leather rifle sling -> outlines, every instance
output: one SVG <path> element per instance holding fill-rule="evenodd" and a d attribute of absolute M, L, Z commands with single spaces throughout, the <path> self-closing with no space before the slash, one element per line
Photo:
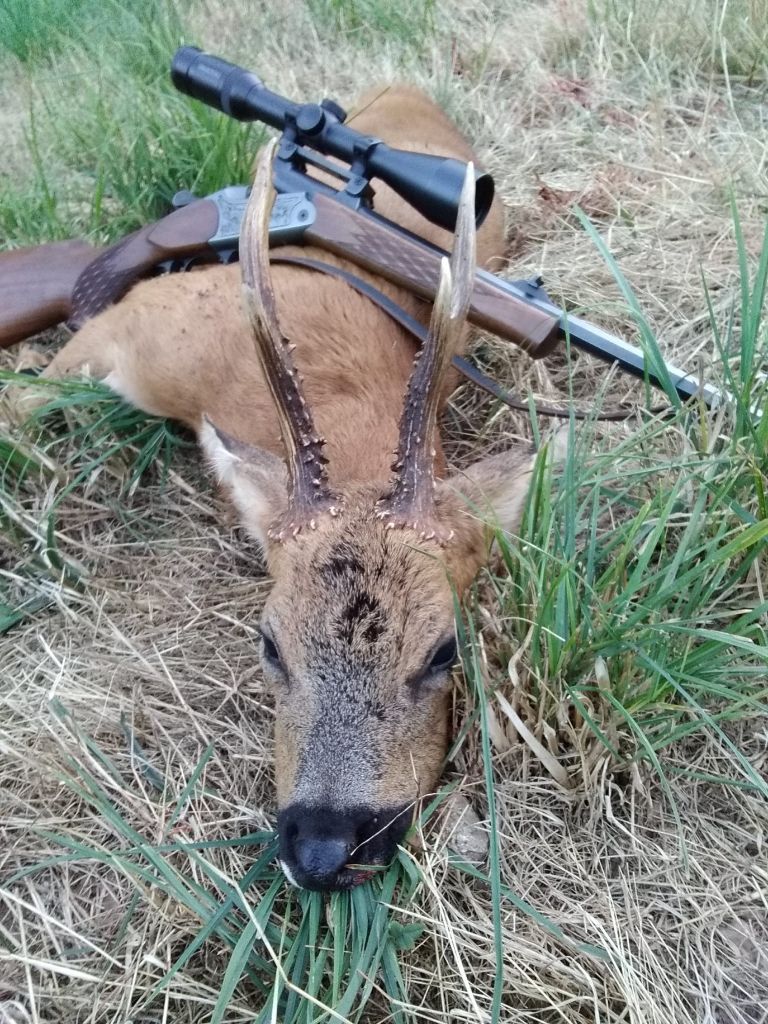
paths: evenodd
<path fill-rule="evenodd" d="M 270 263 L 292 265 L 320 272 L 339 279 L 369 299 L 422 344 L 427 340 L 428 331 L 422 324 L 381 291 L 351 272 L 332 264 L 307 258 L 288 256 L 270 255 Z M 510 408 L 530 413 L 530 405 L 521 398 L 512 394 L 461 356 L 455 356 L 452 361 L 453 366 L 467 379 Z M 550 417 L 585 419 L 591 415 L 582 411 L 557 408 L 537 402 L 533 403 L 537 414 Z M 633 415 L 634 409 L 602 413 L 594 418 L 601 420 L 621 420 Z"/>

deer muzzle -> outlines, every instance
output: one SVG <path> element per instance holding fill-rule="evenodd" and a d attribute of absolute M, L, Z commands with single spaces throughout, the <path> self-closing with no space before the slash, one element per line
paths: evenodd
<path fill-rule="evenodd" d="M 290 882 L 302 888 L 325 891 L 351 888 L 365 881 L 391 861 L 411 822 L 411 804 L 376 811 L 364 806 L 341 809 L 293 803 L 279 813 L 278 820 L 281 865 Z"/>

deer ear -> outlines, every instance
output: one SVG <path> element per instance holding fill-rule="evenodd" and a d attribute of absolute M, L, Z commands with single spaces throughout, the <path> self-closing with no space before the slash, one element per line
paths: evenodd
<path fill-rule="evenodd" d="M 438 484 L 438 493 L 448 491 L 459 497 L 473 516 L 487 520 L 489 524 L 508 532 L 516 532 L 520 524 L 536 456 L 532 450 L 518 447 L 480 460 L 461 472 L 455 474 Z"/>
<path fill-rule="evenodd" d="M 283 460 L 267 451 L 238 440 L 214 425 L 207 417 L 203 417 L 203 422 L 199 432 L 199 442 L 220 483 L 227 489 L 238 511 L 242 525 L 264 550 L 267 546 L 267 535 L 270 524 L 287 508 L 287 471 Z"/>

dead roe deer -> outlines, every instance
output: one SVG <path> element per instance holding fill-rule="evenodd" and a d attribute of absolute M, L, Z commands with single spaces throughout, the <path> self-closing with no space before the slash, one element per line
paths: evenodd
<path fill-rule="evenodd" d="M 531 470 L 531 451 L 518 449 L 478 461 L 468 471 L 448 478 L 436 426 L 441 406 L 454 383 L 449 359 L 465 345 L 464 314 L 476 257 L 472 198 L 464 195 L 450 271 L 444 268 L 429 341 L 414 367 L 415 343 L 409 334 L 343 281 L 296 266 L 268 266 L 267 233 L 272 186 L 268 151 L 259 164 L 241 241 L 241 267 L 217 267 L 140 282 L 121 302 L 87 323 L 52 360 L 47 375 L 91 374 L 144 411 L 177 419 L 196 431 L 201 446 L 238 510 L 244 529 L 261 544 L 274 583 L 261 618 L 261 659 L 276 702 L 275 754 L 281 863 L 290 880 L 309 889 L 347 888 L 368 876 L 353 864 L 380 865 L 391 857 L 411 822 L 419 798 L 435 790 L 446 749 L 450 674 L 456 658 L 453 594 L 463 592 L 486 559 L 489 537 L 481 515 L 508 531 L 517 525 Z M 398 85 L 362 99 L 354 127 L 401 147 L 472 161 L 472 150 L 443 112 L 418 89 Z M 452 237 L 426 221 L 385 186 L 377 187 L 378 212 L 448 250 Z M 497 200 L 476 236 L 477 256 L 483 266 L 503 252 L 503 215 Z M 430 310 L 415 298 L 349 265 L 424 321 Z M 346 265 L 317 249 L 280 250 Z"/>

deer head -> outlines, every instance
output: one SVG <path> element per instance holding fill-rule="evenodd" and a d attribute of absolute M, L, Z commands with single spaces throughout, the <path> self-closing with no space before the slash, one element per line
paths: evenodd
<path fill-rule="evenodd" d="M 531 452 L 514 451 L 480 461 L 459 477 L 435 480 L 439 403 L 448 369 L 464 326 L 475 268 L 474 177 L 470 168 L 461 202 L 453 256 L 444 262 L 428 341 L 419 354 L 406 392 L 392 481 L 358 481 L 335 494 L 328 482 L 322 439 L 316 433 L 285 338 L 280 332 L 270 279 L 268 255 L 272 152 L 267 148 L 259 163 L 241 239 L 243 294 L 262 369 L 277 407 L 286 460 L 229 437 L 207 422 L 200 438 L 222 481 L 230 491 L 244 525 L 263 547 L 274 584 L 263 611 L 261 656 L 265 675 L 274 691 L 276 712 L 276 773 L 281 862 L 286 875 L 299 886 L 318 889 L 347 888 L 367 878 L 366 867 L 388 861 L 410 825 L 420 798 L 434 791 L 446 751 L 450 673 L 457 657 L 454 621 L 455 596 L 466 588 L 488 554 L 484 513 L 504 529 L 513 530 L 518 522 L 531 466 Z"/>

